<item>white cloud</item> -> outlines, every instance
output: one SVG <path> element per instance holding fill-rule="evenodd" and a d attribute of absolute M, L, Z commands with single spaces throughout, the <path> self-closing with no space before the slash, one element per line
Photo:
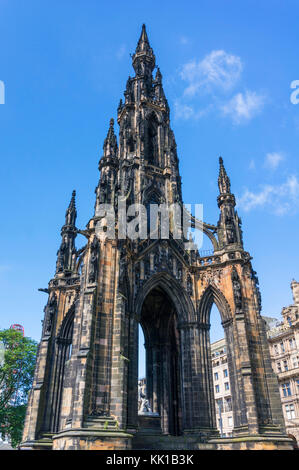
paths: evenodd
<path fill-rule="evenodd" d="M 193 96 L 200 90 L 211 91 L 215 88 L 219 88 L 225 90 L 231 89 L 236 83 L 239 80 L 243 67 L 240 57 L 229 54 L 222 50 L 215 50 L 205 56 L 203 60 L 197 62 L 194 60 L 184 65 L 180 73 L 181 78 L 189 84 L 185 90 L 184 95 L 189 96 Z"/>
<path fill-rule="evenodd" d="M 259 95 L 253 91 L 247 90 L 244 94 L 240 93 L 236 94 L 227 104 L 223 105 L 221 109 L 224 115 L 230 116 L 235 124 L 239 124 L 243 122 L 248 121 L 258 114 L 262 109 L 265 103 L 265 98 L 263 95 Z"/>
<path fill-rule="evenodd" d="M 265 162 L 265 166 L 271 169 L 276 169 L 281 161 L 284 160 L 284 156 L 282 153 L 274 152 L 272 153 L 268 153 L 266 156 Z"/>
<path fill-rule="evenodd" d="M 238 199 L 238 206 L 247 211 L 260 207 L 268 206 L 277 215 L 282 215 L 288 213 L 286 212 L 298 211 L 299 195 L 299 181 L 295 175 L 290 175 L 285 182 L 279 185 L 265 185 L 260 192 L 255 193 L 246 189 L 242 197 Z"/>
<path fill-rule="evenodd" d="M 189 119 L 199 119 L 204 116 L 208 114 L 212 107 L 212 105 L 210 105 L 205 108 L 200 109 L 195 111 L 194 107 L 181 101 L 182 100 L 176 100 L 174 104 L 175 118 L 178 119 L 188 120 Z"/>

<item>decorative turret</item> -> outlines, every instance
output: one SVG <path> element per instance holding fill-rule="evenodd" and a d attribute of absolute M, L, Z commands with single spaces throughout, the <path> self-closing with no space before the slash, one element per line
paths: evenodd
<path fill-rule="evenodd" d="M 114 132 L 114 121 L 111 117 L 109 127 L 107 135 L 104 141 L 103 148 L 103 155 L 99 162 L 99 170 L 101 171 L 100 180 L 95 192 L 97 196 L 96 202 L 96 206 L 103 203 L 111 203 L 114 199 L 114 191 L 115 187 L 116 175 L 117 170 L 119 161 L 118 160 L 118 149 L 117 140 L 116 136 Z"/>
<path fill-rule="evenodd" d="M 157 103 L 167 108 L 167 111 L 169 111 L 167 100 L 165 96 L 162 84 L 162 75 L 159 68 L 158 66 L 155 78 L 154 83 L 153 82 L 155 92 L 154 99 Z"/>
<path fill-rule="evenodd" d="M 75 243 L 75 239 L 77 234 L 77 230 L 75 225 L 76 221 L 77 213 L 76 209 L 75 202 L 76 191 L 74 189 L 71 200 L 66 212 L 65 217 L 65 223 L 61 230 L 61 235 L 62 239 L 60 247 L 57 253 L 56 274 L 70 272 L 74 270 L 75 256 L 76 252 Z"/>
<path fill-rule="evenodd" d="M 70 225 L 75 226 L 75 225 L 77 214 L 75 203 L 76 192 L 75 189 L 72 193 L 72 197 L 69 205 L 65 215 L 65 225 Z"/>
<path fill-rule="evenodd" d="M 107 135 L 107 136 L 104 141 L 103 148 L 104 151 L 103 158 L 107 158 L 109 157 L 113 158 L 117 157 L 118 148 L 117 144 L 117 140 L 116 136 L 114 132 L 114 119 L 112 118 L 111 117 L 110 122 L 109 129 Z"/>
<path fill-rule="evenodd" d="M 222 157 L 219 157 L 220 170 L 219 171 L 218 184 L 220 192 L 220 195 L 225 194 L 230 194 L 230 180 L 227 174 L 223 164 L 223 160 Z"/>
<path fill-rule="evenodd" d="M 221 212 L 218 224 L 218 230 L 219 248 L 223 248 L 229 245 L 233 245 L 234 248 L 238 246 L 242 248 L 242 239 L 241 220 L 238 216 L 237 211 L 234 209 L 236 204 L 235 197 L 231 192 L 230 185 L 230 180 L 227 174 L 224 166 L 222 157 L 219 157 L 219 163 L 220 167 L 219 171 L 218 184 L 220 194 L 217 199 L 218 205 Z"/>

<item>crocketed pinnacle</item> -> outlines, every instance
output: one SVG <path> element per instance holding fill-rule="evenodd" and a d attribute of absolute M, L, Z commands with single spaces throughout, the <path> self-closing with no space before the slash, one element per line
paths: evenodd
<path fill-rule="evenodd" d="M 224 167 L 223 161 L 222 157 L 219 157 L 219 161 L 220 167 L 219 172 L 218 183 L 220 194 L 230 194 L 230 180 L 228 176 Z"/>

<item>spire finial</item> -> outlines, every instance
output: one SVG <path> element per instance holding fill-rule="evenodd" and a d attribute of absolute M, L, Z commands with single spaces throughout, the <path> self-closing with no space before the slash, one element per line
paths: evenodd
<path fill-rule="evenodd" d="M 103 150 L 104 148 L 104 156 L 116 156 L 117 150 L 117 141 L 116 136 L 114 132 L 114 120 L 115 119 L 111 118 L 109 123 L 109 127 L 107 135 L 104 141 Z"/>
<path fill-rule="evenodd" d="M 133 60 L 133 66 L 137 75 L 144 75 L 151 74 L 155 66 L 155 57 L 152 49 L 149 42 L 146 30 L 145 24 L 143 24 L 141 34 L 139 39 L 137 45 L 135 53 L 132 58 Z"/>
<path fill-rule="evenodd" d="M 220 192 L 220 194 L 229 194 L 230 192 L 230 180 L 226 172 L 223 162 L 223 159 L 220 155 L 219 159 L 220 169 L 219 171 L 218 184 Z"/>
<path fill-rule="evenodd" d="M 76 195 L 76 190 L 73 190 L 72 192 L 72 196 L 68 207 L 66 213 L 66 225 L 75 225 L 76 217 L 77 216 L 75 199 Z"/>

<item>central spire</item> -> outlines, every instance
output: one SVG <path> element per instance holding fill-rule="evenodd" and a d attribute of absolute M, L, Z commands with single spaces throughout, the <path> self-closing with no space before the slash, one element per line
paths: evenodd
<path fill-rule="evenodd" d="M 132 64 L 137 75 L 146 75 L 151 74 L 155 66 L 155 56 L 149 42 L 146 30 L 145 23 L 142 26 L 142 31 L 137 45 L 136 50 L 132 58 Z"/>

